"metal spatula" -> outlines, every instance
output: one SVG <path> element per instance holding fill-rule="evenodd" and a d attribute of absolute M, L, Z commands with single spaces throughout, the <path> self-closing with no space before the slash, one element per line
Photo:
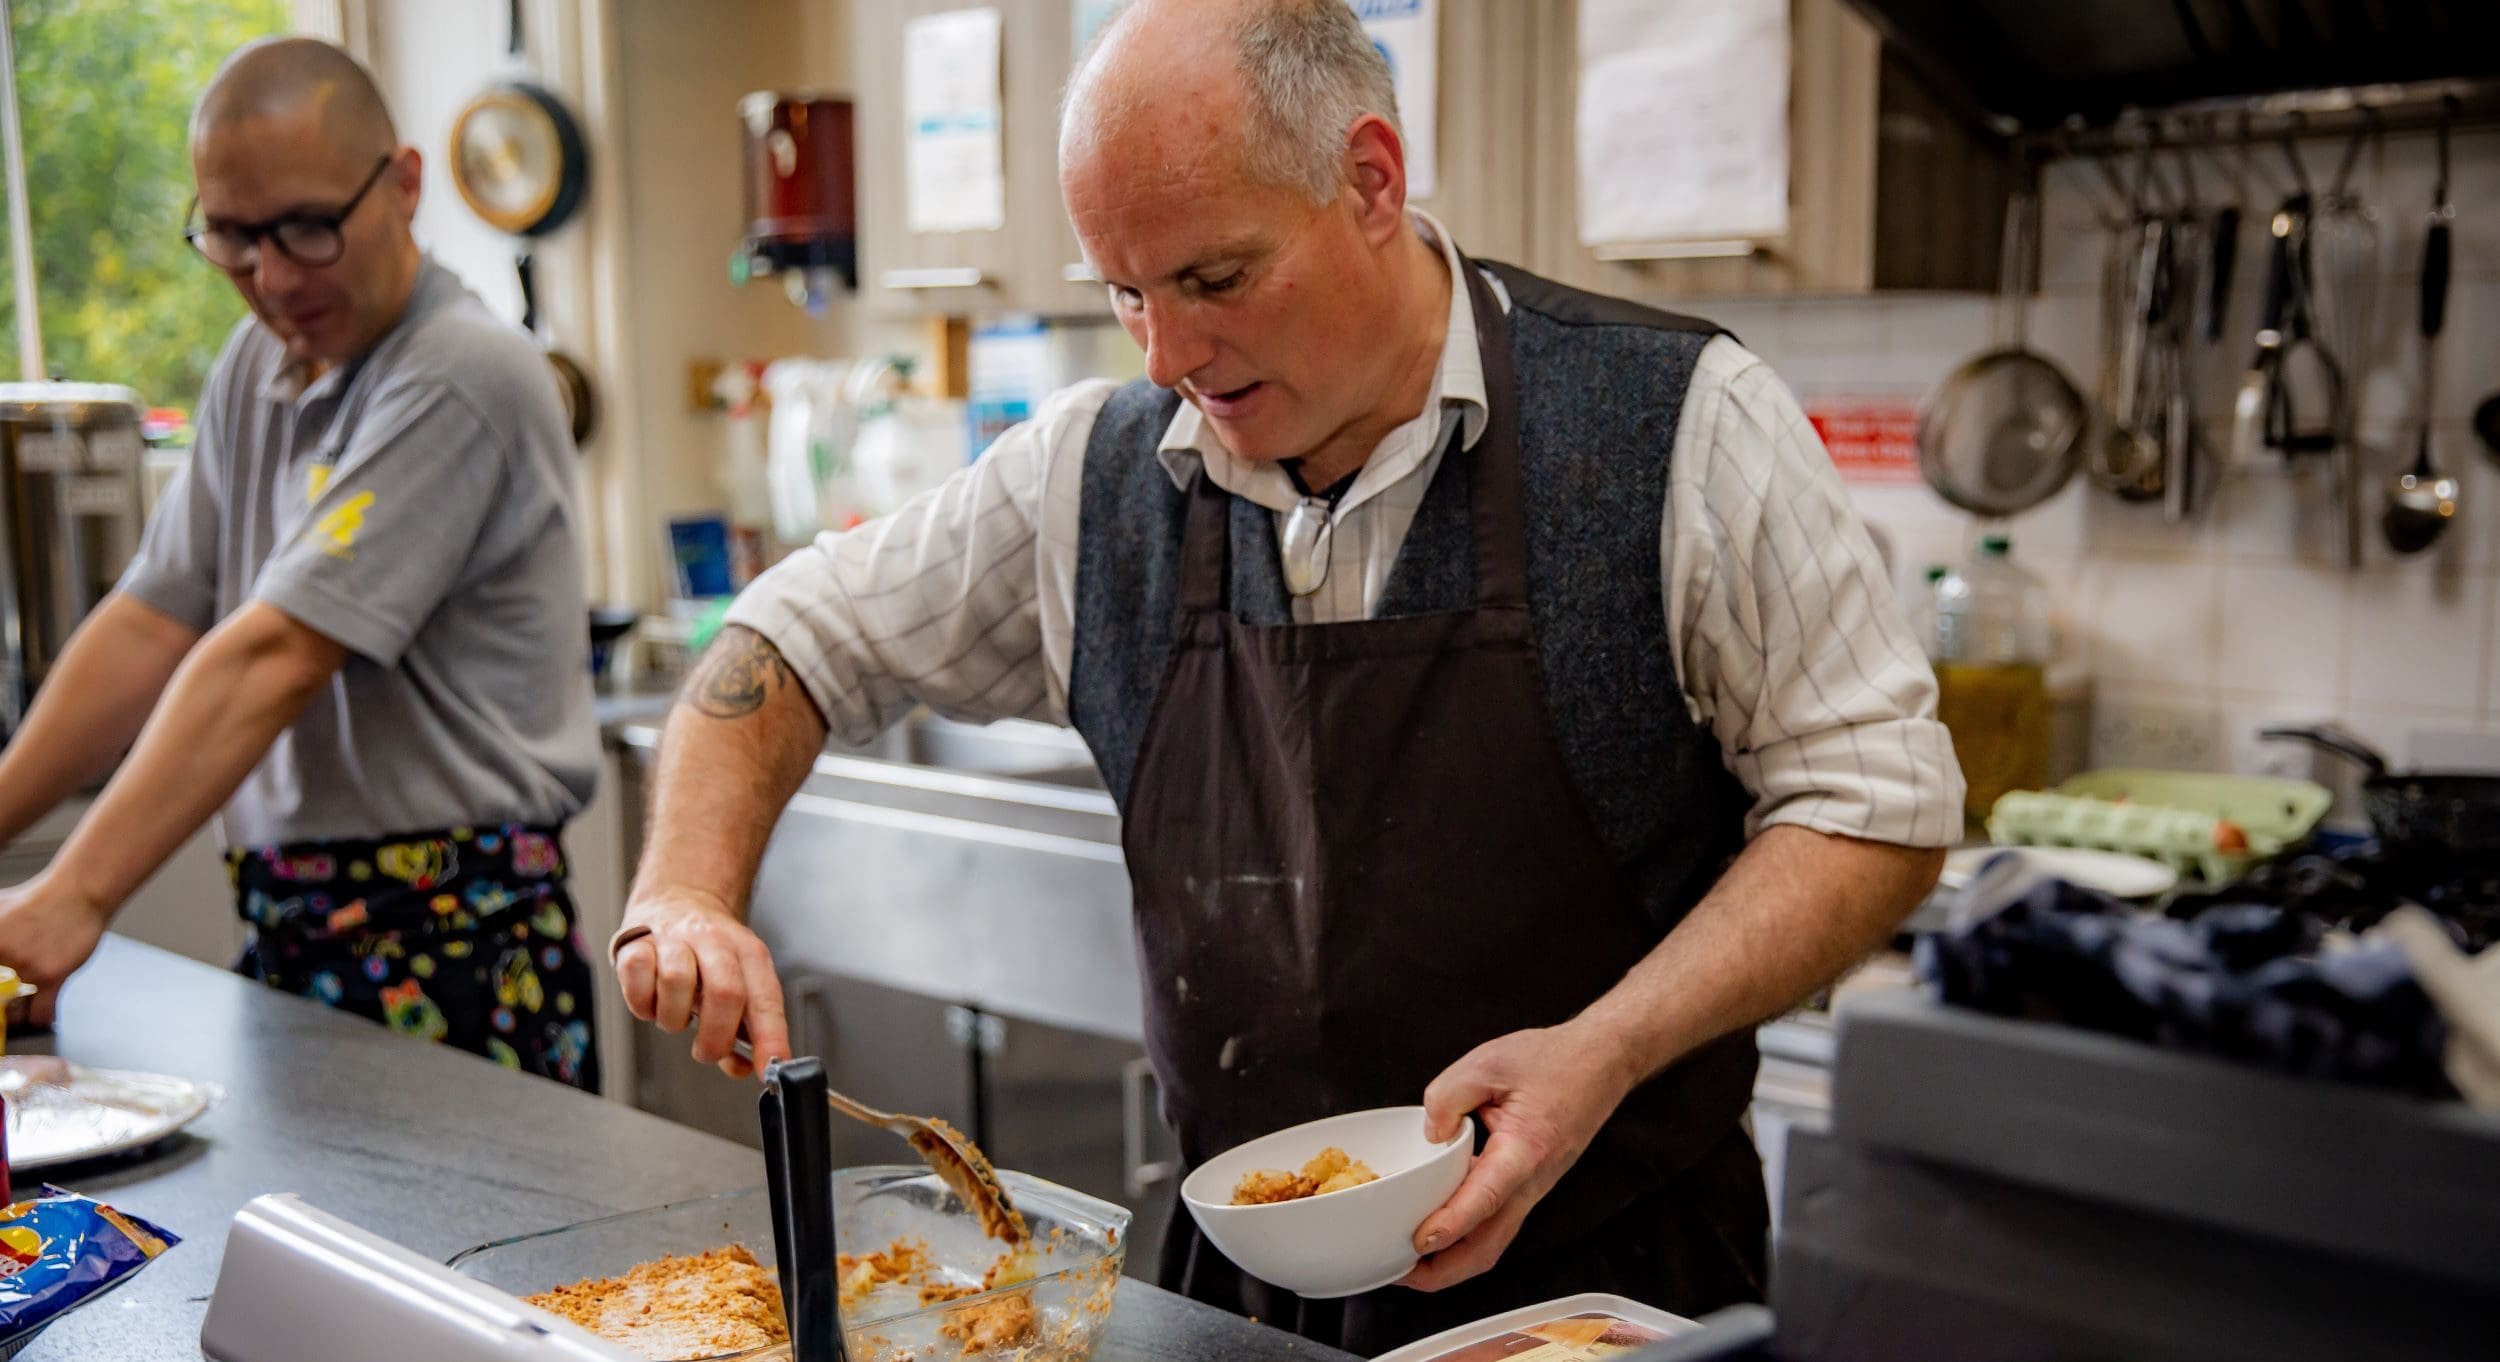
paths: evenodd
<path fill-rule="evenodd" d="M 1014 1247 L 1025 1242 L 1027 1227 L 990 1161 L 973 1142 L 942 1120 L 887 1112 L 865 1105 L 827 1086 L 823 1090 L 830 1110 L 901 1136 L 979 1220 L 986 1235 Z M 752 1064 L 753 1054 L 744 1038 L 732 1042 L 735 1053 Z"/>

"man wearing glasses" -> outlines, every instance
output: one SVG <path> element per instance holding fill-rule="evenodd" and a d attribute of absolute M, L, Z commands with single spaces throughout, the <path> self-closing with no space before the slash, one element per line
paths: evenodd
<path fill-rule="evenodd" d="M 130 894 L 210 815 L 218 815 L 250 944 L 238 968 L 266 983 L 564 1082 L 596 1089 L 591 978 L 576 947 L 557 828 L 590 797 L 596 770 L 574 452 L 557 394 L 537 350 L 422 252 L 411 233 L 421 185 L 420 152 L 401 144 L 371 76 L 343 51 L 310 39 L 281 39 L 246 47 L 226 62 L 195 109 L 190 140 L 199 195 L 184 232 L 208 264 L 225 272 L 249 308 L 206 382 L 191 463 L 166 490 L 135 563 L 77 634 L 0 761 L 0 840 L 11 838 L 129 754 L 44 874 L 0 895 L 0 959 L 40 985 L 36 1020 Z"/>

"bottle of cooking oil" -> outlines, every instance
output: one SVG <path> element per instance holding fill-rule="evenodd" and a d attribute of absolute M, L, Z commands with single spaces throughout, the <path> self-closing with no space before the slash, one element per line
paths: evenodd
<path fill-rule="evenodd" d="M 1950 731 L 1967 786 L 1966 827 L 1976 834 L 1999 796 L 2011 790 L 2039 789 L 2047 783 L 2050 769 L 2050 719 L 2045 674 L 2052 644 L 2046 590 L 2038 578 L 2012 561 L 2006 535 L 1983 537 L 1976 556 L 1958 572 L 1949 571 L 1935 581 L 1932 655 L 1940 683 L 1939 715 Z"/>

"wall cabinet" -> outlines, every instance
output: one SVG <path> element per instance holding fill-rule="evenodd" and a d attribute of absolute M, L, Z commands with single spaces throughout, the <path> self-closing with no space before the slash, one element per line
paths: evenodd
<path fill-rule="evenodd" d="M 964 0 L 853 0 L 861 298 L 872 315 L 887 317 L 1032 312 L 1057 316 L 1110 316 L 1108 297 L 1087 266 L 1060 196 L 1056 154 L 1058 102 L 1076 56 L 1071 0 L 1020 0 L 1002 5 L 1001 78 L 1005 188 L 1004 227 L 994 231 L 926 233 L 910 231 L 906 199 L 903 61 L 905 25 L 923 15 L 982 7 Z M 1529 96 L 1532 68 L 1523 58 L 1536 25 L 1535 6 L 1515 0 L 1444 0 L 1440 46 L 1442 57 L 1437 194 L 1415 202 L 1444 220 L 1465 250 L 1491 258 L 1523 262 L 1528 254 Z"/>
<path fill-rule="evenodd" d="M 1074 254 L 1040 249 L 1039 239 L 1065 230 L 1055 178 L 1056 99 L 1067 72 L 1072 20 L 1068 0 L 1026 0 L 987 6 L 956 0 L 853 0 L 859 293 L 872 315 L 973 314 L 1036 308 L 1058 292 L 1041 286 L 1039 261 L 1044 254 Z M 1001 12 L 1000 80 L 1005 209 L 1002 228 L 987 231 L 919 232 L 910 231 L 906 191 L 904 57 L 906 28 L 912 20 L 933 14 L 988 7 Z"/>
<path fill-rule="evenodd" d="M 1874 32 L 1840 0 L 1792 0 L 1791 220 L 1788 232 L 1749 255 L 1704 259 L 1631 258 L 1579 242 L 1577 216 L 1577 0 L 1445 0 L 1441 12 L 1437 193 L 1414 203 L 1438 216 L 1471 254 L 1516 263 L 1592 291 L 1654 301 L 1751 294 L 1852 294 L 1884 289 L 1984 289 L 1994 284 L 2000 218 L 2011 174 L 2000 152 L 1962 123 L 1884 52 Z M 1109 316 L 1108 299 L 1088 270 L 1060 198 L 1056 166 L 1057 106 L 1075 55 L 1071 0 L 1019 0 L 1000 8 L 1005 225 L 996 231 L 911 232 L 905 203 L 904 28 L 915 17 L 977 6 L 964 0 L 854 0 L 862 300 L 874 316 L 1031 312 L 1066 317 Z"/>
<path fill-rule="evenodd" d="M 1907 70 L 1887 57 L 1874 31 L 1841 0 L 1791 0 L 1790 225 L 1784 236 L 1747 255 L 1700 259 L 1622 258 L 1624 251 L 1586 246 L 1579 238 L 1576 152 L 1578 0 L 1533 0 L 1535 77 L 1529 135 L 1536 150 L 1530 191 L 1533 268 L 1562 282 L 1610 295 L 1661 302 L 1711 296 L 1782 294 L 1853 294 L 1885 289 L 1975 290 L 1993 286 L 2010 169 L 2000 153 L 1950 114 Z"/>
<path fill-rule="evenodd" d="M 1533 63 L 1525 59 L 1537 32 L 1536 6 L 1512 0 L 1443 0 L 1440 10 L 1437 182 L 1435 195 L 1411 201 L 1444 222 L 1462 249 L 1474 257 L 1526 265 L 1530 249 L 1531 213 L 1528 193 L 1534 159 L 1530 120 Z"/>

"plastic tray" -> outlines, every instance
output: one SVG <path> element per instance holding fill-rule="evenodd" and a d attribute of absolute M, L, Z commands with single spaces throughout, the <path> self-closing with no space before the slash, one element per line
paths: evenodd
<path fill-rule="evenodd" d="M 1035 1339 L 1019 1356 L 1030 1362 L 1080 1362 L 1089 1357 L 1108 1318 L 1125 1257 L 1129 1211 L 1041 1179 L 1001 1169 L 1000 1175 L 1030 1229 L 1033 1256 L 1030 1280 L 937 1305 L 922 1306 L 915 1285 L 885 1286 L 842 1310 L 846 1348 L 853 1362 L 936 1362 L 961 1356 L 961 1345 L 939 1331 L 958 1312 L 1018 1292 L 1029 1293 L 1037 1324 Z M 582 1280 L 618 1276 L 651 1259 L 741 1244 L 767 1268 L 776 1261 L 770 1203 L 761 1186 L 599 1219 L 476 1246 L 450 1259 L 452 1269 L 519 1297 Z M 976 1220 L 934 1175 L 915 1165 L 860 1167 L 833 1172 L 838 1249 L 858 1255 L 882 1250 L 898 1238 L 924 1241 L 947 1281 L 976 1286 L 1004 1246 L 982 1236 Z M 787 1345 L 778 1344 L 710 1357 L 700 1362 L 742 1362 L 787 1356 Z"/>
<path fill-rule="evenodd" d="M 1514 1310 L 1440 1333 L 1380 1356 L 1375 1362 L 1597 1362 L 1642 1352 L 1664 1341 L 1692 1333 L 1701 1327 L 1693 1321 L 1627 1298 L 1603 1293 L 1585 1293 Z"/>
<path fill-rule="evenodd" d="M 2048 792 L 2012 792 L 1998 799 L 1987 822 L 1990 839 L 2001 844 L 2076 847 L 2121 852 L 2158 861 L 2210 886 L 2227 883 L 2305 839 L 2332 802 L 2331 792 L 2312 782 L 2291 779 L 2115 768 L 2079 774 Z M 2219 824 L 2226 819 L 2245 833 L 2247 849 L 2227 851 L 2216 846 Z"/>

